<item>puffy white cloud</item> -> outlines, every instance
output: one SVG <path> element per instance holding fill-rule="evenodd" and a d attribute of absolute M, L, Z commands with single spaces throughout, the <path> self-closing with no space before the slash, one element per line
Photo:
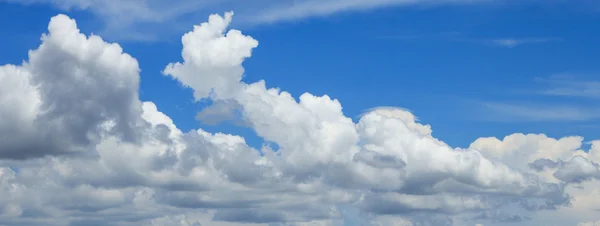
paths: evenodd
<path fill-rule="evenodd" d="M 519 209 L 535 210 L 559 208 L 571 203 L 563 182 L 551 181 L 539 172 L 529 170 L 536 159 L 547 158 L 559 181 L 588 183 L 597 168 L 598 146 L 595 142 L 589 152 L 580 151 L 582 138 L 573 137 L 556 140 L 544 136 L 512 135 L 502 141 L 483 137 L 467 149 L 453 148 L 432 136 L 432 127 L 420 123 L 412 113 L 398 108 L 378 108 L 369 110 L 356 122 L 344 115 L 341 102 L 326 95 L 301 94 L 298 101 L 289 93 L 276 88 L 268 88 L 265 81 L 249 84 L 242 81 L 244 61 L 259 42 L 237 30 L 227 30 L 234 13 L 227 13 L 222 17 L 216 14 L 183 36 L 182 62 L 168 64 L 163 73 L 192 89 L 196 100 L 209 99 L 221 109 L 239 111 L 239 120 L 267 141 L 277 143 L 276 151 L 265 145 L 260 151 L 247 145 L 244 137 L 220 133 L 210 133 L 200 129 L 183 132 L 151 102 L 141 102 L 138 97 L 139 68 L 136 60 L 123 52 L 119 45 L 107 43 L 97 36 L 86 36 L 80 33 L 74 20 L 62 15 L 53 18 L 40 46 L 30 52 L 28 60 L 21 65 L 0 66 L 0 106 L 15 106 L 0 109 L 0 116 L 9 118 L 0 122 L 0 225 L 233 225 L 237 224 L 272 225 L 338 225 L 344 213 L 339 207 L 347 204 L 356 208 L 376 225 L 450 225 L 473 218 L 495 220 L 514 216 L 501 209 L 516 203 Z"/>
<path fill-rule="evenodd" d="M 213 101 L 236 102 L 246 123 L 264 139 L 278 144 L 277 158 L 271 159 L 281 170 L 282 175 L 302 181 L 318 178 L 325 183 L 339 188 L 350 189 L 364 195 L 360 203 L 369 203 L 370 199 L 379 200 L 383 197 L 394 197 L 399 192 L 411 195 L 400 195 L 398 199 L 393 199 L 387 208 L 376 204 L 373 209 L 367 204 L 362 205 L 365 211 L 402 213 L 411 211 L 436 210 L 459 211 L 461 206 L 466 210 L 488 208 L 482 200 L 474 198 L 469 201 L 460 197 L 456 199 L 445 196 L 465 191 L 477 192 L 483 197 L 497 193 L 519 196 L 527 194 L 532 197 L 550 199 L 550 205 L 561 205 L 569 200 L 561 194 L 559 185 L 543 183 L 527 175 L 511 169 L 505 165 L 485 158 L 478 151 L 454 149 L 431 136 L 431 126 L 419 124 L 411 113 L 401 109 L 387 108 L 374 109 L 362 116 L 357 124 L 343 114 L 341 104 L 327 95 L 320 97 L 305 93 L 297 101 L 288 93 L 275 88 L 267 88 L 264 81 L 248 84 L 241 81 L 243 70 L 240 70 L 243 59 L 250 56 L 251 50 L 259 44 L 253 39 L 236 30 L 224 31 L 223 22 L 230 22 L 230 13 L 221 19 L 214 18 L 215 25 L 202 24 L 207 28 L 197 27 L 185 37 L 213 37 L 199 44 L 183 39 L 183 62 L 169 64 L 165 70 L 165 74 L 179 80 L 182 84 L 195 90 L 196 98 L 209 96 Z M 218 55 L 206 52 L 206 45 L 219 41 L 213 52 L 240 51 L 236 53 Z M 443 200 L 438 207 L 429 205 L 427 200 L 438 200 L 438 195 Z M 412 198 L 412 205 L 404 206 L 403 199 Z M 199 62 L 218 61 L 217 67 Z M 362 189 L 375 189 L 375 193 L 362 191 Z M 207 76 L 215 76 L 203 83 Z M 206 87 L 211 87 L 212 95 L 207 95 L 210 90 Z M 220 35 L 215 35 L 214 30 L 220 31 Z"/>
<path fill-rule="evenodd" d="M 14 106 L 1 110 L 2 117 L 8 119 L 0 125 L 0 131 L 5 135 L 1 138 L 0 156 L 20 159 L 47 154 L 64 154 L 80 152 L 94 145 L 104 132 L 120 136 L 127 141 L 135 141 L 139 138 L 138 127 L 143 125 L 139 119 L 141 103 L 138 98 L 139 69 L 137 61 L 129 55 L 123 53 L 119 45 L 106 43 L 98 36 L 86 37 L 79 33 L 74 20 L 62 15 L 53 17 L 48 27 L 49 33 L 42 36 L 43 44 L 37 49 L 29 52 L 29 61 L 20 66 L 6 65 L 0 68 L 1 88 L 2 92 L 0 96 L 3 106 Z M 104 123 L 111 121 L 115 125 L 105 130 Z"/>
<path fill-rule="evenodd" d="M 565 187 L 565 192 L 569 194 L 571 199 L 569 207 L 562 207 L 554 212 L 541 214 L 531 220 L 540 224 L 574 224 L 582 219 L 596 220 L 599 200 L 597 196 L 598 176 L 598 141 L 590 141 L 591 146 L 589 150 L 582 149 L 584 137 L 573 136 L 554 139 L 542 134 L 512 134 L 501 140 L 494 138 L 480 138 L 473 142 L 470 147 L 481 151 L 484 155 L 501 160 L 514 168 L 536 173 L 541 178 L 560 183 L 568 183 Z M 512 216 L 512 219 L 517 219 L 518 215 L 504 213 L 503 216 Z"/>
<path fill-rule="evenodd" d="M 557 159 L 561 159 L 565 160 L 570 158 L 577 154 L 584 153 L 580 149 L 582 145 L 583 137 L 575 136 L 565 137 L 558 139 L 550 138 L 543 134 L 525 134 L 517 133 L 506 136 L 501 140 L 494 137 L 479 138 L 470 145 L 470 148 L 476 149 L 490 157 L 500 159 L 514 167 L 520 167 L 527 166 L 528 163 L 540 158 Z"/>
<path fill-rule="evenodd" d="M 1 149 L 2 165 L 11 166 L 2 168 L 3 192 L 9 198 L 3 201 L 3 224 L 30 222 L 25 218 L 15 218 L 24 215 L 40 215 L 49 220 L 65 216 L 61 222 L 78 222 L 83 225 L 94 221 L 127 221 L 126 217 L 149 218 L 169 207 L 188 205 L 209 208 L 232 206 L 244 203 L 249 207 L 265 202 L 278 202 L 268 195 L 271 188 L 260 189 L 268 184 L 262 181 L 263 177 L 277 178 L 257 151 L 247 146 L 243 138 L 224 134 L 212 134 L 199 130 L 184 134 L 175 126 L 170 118 L 158 111 L 155 105 L 150 102 L 141 103 L 138 98 L 139 69 L 136 60 L 123 53 L 119 45 L 106 43 L 96 36 L 86 37 L 78 31 L 75 21 L 62 14 L 51 19 L 48 34 L 43 36 L 40 47 L 30 52 L 30 59 L 21 66 L 8 65 L 2 66 L 1 83 L 4 87 L 0 96 L 3 106 L 10 105 L 14 108 L 2 108 L 2 116 L 15 118 L 0 125 L 2 144 Z M 280 211 L 298 208 L 280 201 Z M 291 194 L 287 202 L 303 196 Z M 91 216 L 90 212 L 109 212 L 96 216 Z M 287 189 L 294 192 L 294 184 L 289 184 Z M 122 215 L 133 208 L 134 212 L 128 216 Z M 130 209 L 118 215 L 117 209 Z M 149 204 L 142 208 L 139 203 Z"/>
<path fill-rule="evenodd" d="M 598 141 L 591 141 L 592 145 L 590 149 L 586 151 L 581 149 L 583 144 L 583 137 L 574 136 L 555 139 L 542 134 L 512 134 L 501 140 L 491 137 L 478 139 L 470 145 L 470 148 L 477 149 L 489 157 L 499 159 L 512 167 L 526 171 L 530 167 L 541 176 L 550 179 L 554 178 L 568 183 L 579 183 L 585 180 L 597 178 L 600 172 L 597 163 L 593 162 L 598 159 Z"/>
<path fill-rule="evenodd" d="M 430 136 L 430 127 L 414 122 L 415 117 L 405 111 L 398 109 L 376 109 L 364 115 L 358 124 L 354 124 L 351 119 L 344 116 L 340 102 L 327 96 L 319 97 L 306 93 L 301 96 L 298 103 L 289 93 L 267 87 L 264 81 L 248 84 L 241 82 L 242 71 L 241 64 L 243 59 L 250 56 L 251 50 L 257 46 L 258 42 L 236 30 L 230 30 L 225 34 L 225 27 L 231 20 L 231 14 L 226 14 L 224 18 L 215 15 L 211 16 L 211 20 L 184 36 L 182 56 L 185 62 L 171 64 L 165 69 L 165 73 L 177 79 L 184 85 L 194 89 L 196 98 L 207 97 L 212 90 L 211 98 L 217 101 L 235 101 L 242 107 L 242 116 L 260 137 L 279 144 L 284 173 L 300 179 L 321 176 L 333 183 L 349 187 L 379 187 L 385 189 L 400 189 L 407 186 L 402 184 L 411 180 L 411 176 L 424 173 L 413 180 L 430 177 L 431 181 L 421 181 L 431 186 L 446 179 L 451 179 L 483 188 L 513 185 L 527 187 L 524 176 L 500 164 L 496 164 L 482 157 L 475 151 L 456 151 Z M 382 167 L 373 167 L 373 161 L 364 161 L 373 154 L 391 157 L 395 161 L 407 163 L 407 168 L 380 169 Z M 212 40 L 195 39 L 198 43 L 190 41 L 189 37 L 208 37 Z M 215 54 L 229 51 L 235 52 L 226 54 Z M 338 174 L 351 176 L 341 178 Z M 413 165 L 411 161 L 421 163 Z"/>
<path fill-rule="evenodd" d="M 590 149 L 585 156 L 589 159 L 595 162 L 600 162 L 600 140 L 596 140 L 591 142 L 591 147 Z"/>
<path fill-rule="evenodd" d="M 251 50 L 259 45 L 257 41 L 248 36 L 244 36 L 239 30 L 229 30 L 224 36 L 223 34 L 231 22 L 233 13 L 229 12 L 223 17 L 212 15 L 209 17 L 209 21 L 194 27 L 194 31 L 185 34 L 182 38 L 182 42 L 184 46 L 182 56 L 186 64 L 176 63 L 168 65 L 164 72 L 166 74 L 172 75 L 179 80 L 185 85 L 192 88 L 196 99 L 200 99 L 208 97 L 213 92 L 222 95 L 226 93 L 233 92 L 239 88 L 236 86 L 241 79 L 244 70 L 241 64 L 243 60 L 251 55 Z"/>

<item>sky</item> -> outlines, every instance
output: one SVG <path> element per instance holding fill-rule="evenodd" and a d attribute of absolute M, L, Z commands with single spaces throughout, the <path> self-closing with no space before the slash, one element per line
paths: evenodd
<path fill-rule="evenodd" d="M 600 30 L 600 5 L 597 1 L 535 0 L 331 0 L 252 1 L 172 0 L 0 0 L 0 225 L 169 225 L 178 226 L 218 225 L 374 225 L 551 225 L 600 226 L 600 137 L 596 131 L 600 128 L 600 63 Z"/>

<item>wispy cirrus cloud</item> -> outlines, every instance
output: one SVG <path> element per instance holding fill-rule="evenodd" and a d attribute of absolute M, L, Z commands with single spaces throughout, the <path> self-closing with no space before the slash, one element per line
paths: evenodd
<path fill-rule="evenodd" d="M 531 122 L 552 121 L 561 121 L 580 122 L 600 119 L 600 108 L 596 106 L 595 102 L 600 96 L 600 81 L 581 78 L 583 77 L 572 74 L 557 74 L 548 77 L 538 78 L 520 90 L 509 91 L 503 101 L 479 101 L 474 104 L 478 107 L 482 116 L 481 118 L 486 120 L 503 121 L 527 121 Z M 542 100 L 539 96 L 543 96 Z"/>
<path fill-rule="evenodd" d="M 496 46 L 511 48 L 526 44 L 532 44 L 548 42 L 555 41 L 559 41 L 562 39 L 558 38 L 498 38 L 500 39 L 495 39 L 487 40 L 486 42 Z"/>
<path fill-rule="evenodd" d="M 448 32 L 443 32 L 427 34 L 411 33 L 407 33 L 391 35 L 379 35 L 375 37 L 378 39 L 399 40 L 406 41 L 412 41 L 419 40 L 452 42 L 469 43 L 501 47 L 512 48 L 524 45 L 562 41 L 562 38 L 556 37 L 538 37 L 516 38 L 498 38 L 478 37 L 474 35 L 471 35 L 456 31 L 452 31 Z"/>
<path fill-rule="evenodd" d="M 257 13 L 254 17 L 254 21 L 259 23 L 301 19 L 317 16 L 324 16 L 342 12 L 367 10 L 377 8 L 392 6 L 430 5 L 461 4 L 469 4 L 493 2 L 494 0 L 415 0 L 293 0 L 286 4 L 282 4 Z"/>
<path fill-rule="evenodd" d="M 600 108 L 569 104 L 546 103 L 526 102 L 482 102 L 480 103 L 482 115 L 480 119 L 486 120 L 520 122 L 527 121 L 531 122 L 554 121 L 586 121 L 600 118 Z"/>
<path fill-rule="evenodd" d="M 339 13 L 362 11 L 387 7 L 418 6 L 461 5 L 471 5 L 505 1 L 506 0 L 282 0 L 258 0 L 254 1 L 238 0 L 221 1 L 217 0 L 180 0 L 176 1 L 162 0 L 106 0 L 102 1 L 88 0 L 0 0 L 0 3 L 35 4 L 47 4 L 64 11 L 88 11 L 105 24 L 104 31 L 99 33 L 103 36 L 121 40 L 152 41 L 158 39 L 166 34 L 177 34 L 183 32 L 192 24 L 216 11 L 225 11 L 234 10 L 239 18 L 242 24 L 252 25 L 287 21 L 300 20 L 313 17 L 321 17 Z"/>
<path fill-rule="evenodd" d="M 535 81 L 545 85 L 545 87 L 537 91 L 538 94 L 552 96 L 576 97 L 589 98 L 600 98 L 600 81 L 594 80 L 590 80 L 582 79 L 577 76 L 570 74 L 559 74 L 544 78 L 539 78 Z"/>

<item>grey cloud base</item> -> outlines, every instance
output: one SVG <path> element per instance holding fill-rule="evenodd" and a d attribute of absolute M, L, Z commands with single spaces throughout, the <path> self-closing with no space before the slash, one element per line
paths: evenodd
<path fill-rule="evenodd" d="M 340 102 L 328 96 L 301 95 L 298 101 L 285 91 L 267 87 L 265 80 L 250 84 L 242 82 L 243 62 L 258 45 L 258 41 L 235 30 L 227 30 L 234 13 L 227 13 L 223 16 L 214 15 L 183 36 L 182 62 L 168 64 L 163 73 L 192 89 L 196 100 L 209 98 L 217 105 L 197 115 L 203 120 L 219 122 L 239 113 L 239 125 L 248 126 L 264 139 L 277 144 L 279 150 L 271 150 L 267 145 L 260 150 L 249 147 L 243 137 L 219 133 L 212 134 L 199 129 L 184 133 L 151 102 L 140 102 L 138 95 L 140 70 L 137 61 L 115 44 L 107 43 L 97 36 L 86 36 L 80 33 L 74 21 L 63 14 L 52 18 L 41 45 L 29 53 L 29 59 L 21 65 L 5 65 L 0 67 L 0 160 L 0 225 L 230 225 L 243 224 L 266 225 L 343 225 L 345 208 L 357 210 L 365 225 L 458 225 L 501 222 L 531 222 L 541 210 L 561 211 L 580 204 L 571 200 L 579 194 L 567 192 L 571 185 L 595 182 L 598 177 L 599 144 L 586 151 L 580 151 L 582 139 L 568 138 L 557 140 L 540 135 L 512 135 L 502 140 L 491 138 L 480 138 L 467 149 L 453 148 L 432 136 L 431 126 L 420 124 L 410 112 L 397 108 L 377 108 L 365 113 L 357 123 L 345 116 Z M 511 161 L 511 157 L 527 155 L 527 161 Z M 545 146 L 554 147 L 549 151 L 541 151 Z M 583 216 L 579 220 L 598 220 Z M 226 117 L 213 119 L 214 114 Z"/>

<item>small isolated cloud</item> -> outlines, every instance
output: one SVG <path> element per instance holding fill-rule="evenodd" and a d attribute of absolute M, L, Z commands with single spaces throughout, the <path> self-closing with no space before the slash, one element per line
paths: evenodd
<path fill-rule="evenodd" d="M 489 41 L 489 44 L 490 43 L 497 46 L 511 48 L 526 44 L 533 44 L 547 42 L 560 40 L 561 39 L 553 38 L 525 38 L 521 39 L 509 38 L 504 38 L 500 39 L 494 39 Z"/>

